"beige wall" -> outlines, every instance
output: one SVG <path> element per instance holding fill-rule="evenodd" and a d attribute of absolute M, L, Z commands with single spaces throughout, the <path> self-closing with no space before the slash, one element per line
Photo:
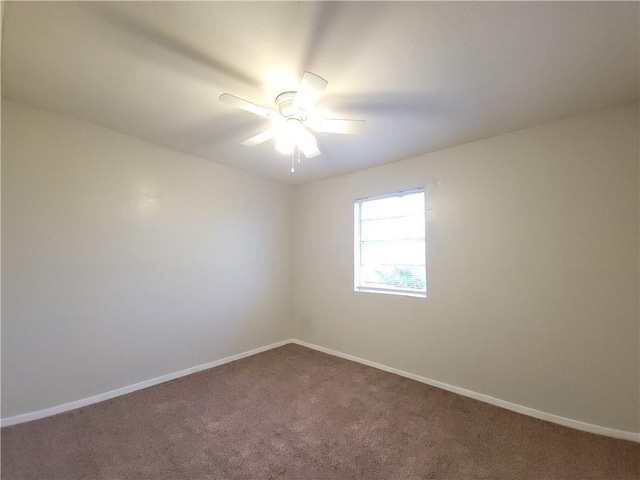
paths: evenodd
<path fill-rule="evenodd" d="M 211 361 L 288 338 L 290 314 L 290 188 L 242 172 L 65 117 L 3 100 L 2 105 L 2 395 L 2 418 L 62 404 Z"/>
<path fill-rule="evenodd" d="M 630 106 L 576 117 L 328 180 L 291 188 L 78 121 L 4 100 L 2 106 L 2 255 L 2 418 L 77 400 L 292 337 L 562 417 L 638 433 L 640 375 L 638 106 Z M 359 197 L 427 185 L 428 219 L 428 299 L 353 292 L 353 200 Z"/>
<path fill-rule="evenodd" d="M 336 178 L 296 187 L 294 194 L 294 259 L 293 286 L 295 335 L 302 340 L 490 396 L 568 418 L 615 429 L 638 432 L 640 407 L 638 206 L 639 126 L 637 105 L 575 117 Z M 427 227 L 428 299 L 353 292 L 353 202 L 355 198 L 433 184 L 441 185 L 427 188 L 428 218 Z"/>

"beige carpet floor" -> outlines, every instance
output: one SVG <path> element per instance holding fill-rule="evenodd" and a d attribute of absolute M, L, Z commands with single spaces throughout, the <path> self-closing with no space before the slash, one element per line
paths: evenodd
<path fill-rule="evenodd" d="M 387 479 L 639 479 L 640 475 L 640 444 L 582 432 L 544 422 L 365 366 L 292 344 L 261 354 L 68 413 L 1 429 L 1 479 L 172 479 Z"/>

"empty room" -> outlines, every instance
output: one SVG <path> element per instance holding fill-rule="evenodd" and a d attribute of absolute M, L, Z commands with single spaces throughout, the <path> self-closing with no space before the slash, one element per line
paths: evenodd
<path fill-rule="evenodd" d="M 0 475 L 3 480 L 234 479 L 348 480 L 437 479 L 599 480 L 640 478 L 640 2 L 100 2 L 7 2 L 1 2 L 1 281 L 1 386 Z"/>

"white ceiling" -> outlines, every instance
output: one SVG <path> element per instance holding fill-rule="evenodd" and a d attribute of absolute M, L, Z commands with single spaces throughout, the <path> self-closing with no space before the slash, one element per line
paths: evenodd
<path fill-rule="evenodd" d="M 406 158 L 563 117 L 639 100 L 639 3 L 602 2 L 365 2 L 6 2 L 2 49 L 2 96 L 67 115 L 207 159 L 294 185 Z M 358 136 L 317 134 L 322 156 L 304 161 L 294 174 L 289 173 L 288 158 L 274 150 L 273 141 L 249 149 L 239 143 L 267 128 L 267 120 L 217 102 L 218 95 L 227 92 L 271 108 L 278 92 L 294 89 L 305 70 L 328 79 L 328 87 L 317 108 L 330 117 L 366 119 L 365 132 Z"/>

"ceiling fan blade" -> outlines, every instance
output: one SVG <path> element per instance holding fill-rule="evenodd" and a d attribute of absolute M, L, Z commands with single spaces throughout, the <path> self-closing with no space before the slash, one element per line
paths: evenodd
<path fill-rule="evenodd" d="M 318 149 L 317 144 L 312 144 L 314 145 L 304 146 L 300 146 L 300 148 L 302 152 L 306 158 L 312 158 L 317 156 L 321 154 L 320 150 Z"/>
<path fill-rule="evenodd" d="M 263 132 L 240 143 L 246 146 L 252 147 L 262 143 L 272 138 L 276 135 L 277 131 L 275 129 L 271 129 Z"/>
<path fill-rule="evenodd" d="M 310 128 L 319 133 L 357 134 L 361 133 L 365 124 L 364 120 L 331 119 L 330 119 L 318 118 L 320 119 L 311 119 L 308 123 Z"/>
<path fill-rule="evenodd" d="M 277 117 L 278 113 L 255 104 L 230 94 L 224 93 L 219 96 L 218 100 L 224 103 L 244 110 L 257 115 L 267 118 L 272 118 Z"/>
<path fill-rule="evenodd" d="M 305 72 L 300 85 L 294 99 L 293 104 L 294 108 L 301 109 L 307 111 L 311 110 L 315 105 L 326 88 L 328 84 L 326 80 L 319 76 L 309 72 Z"/>

